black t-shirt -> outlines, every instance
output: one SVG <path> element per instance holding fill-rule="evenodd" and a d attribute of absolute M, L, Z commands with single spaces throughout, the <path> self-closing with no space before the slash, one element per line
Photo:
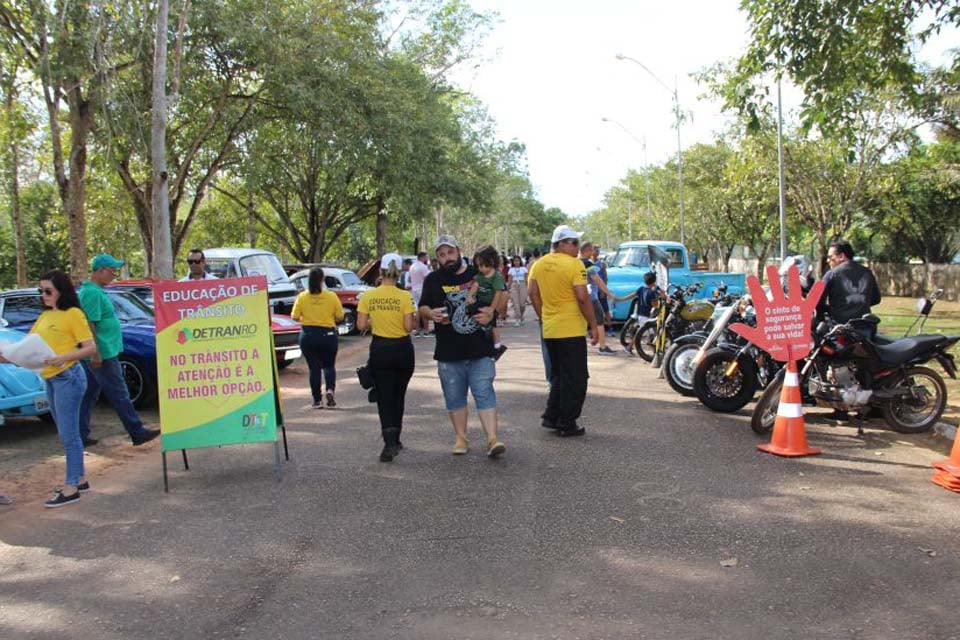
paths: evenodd
<path fill-rule="evenodd" d="M 436 324 L 436 340 L 434 360 L 449 362 L 494 356 L 493 343 L 488 334 L 484 332 L 479 324 L 468 314 L 466 301 L 471 283 L 477 271 L 471 266 L 460 274 L 452 273 L 443 268 L 432 272 L 425 277 L 419 305 L 433 308 L 446 307 L 450 320 L 450 324 Z"/>
<path fill-rule="evenodd" d="M 872 306 L 880 303 L 881 295 L 876 279 L 870 270 L 861 264 L 849 260 L 827 272 L 822 279 L 825 285 L 824 293 L 817 308 L 821 312 L 828 311 L 832 319 L 838 322 L 847 322 L 870 312 Z"/>

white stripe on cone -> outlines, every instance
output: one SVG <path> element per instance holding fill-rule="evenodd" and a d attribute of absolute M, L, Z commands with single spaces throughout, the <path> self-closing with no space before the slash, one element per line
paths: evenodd
<path fill-rule="evenodd" d="M 781 402 L 778 407 L 777 416 L 788 418 L 801 418 L 803 415 L 801 405 L 796 403 L 787 403 Z"/>
<path fill-rule="evenodd" d="M 785 372 L 784 386 L 791 387 L 799 387 L 799 378 L 798 373 L 792 372 Z"/>

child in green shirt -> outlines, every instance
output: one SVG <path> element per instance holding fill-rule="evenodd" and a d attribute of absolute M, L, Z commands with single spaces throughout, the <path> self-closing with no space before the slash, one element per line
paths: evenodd
<path fill-rule="evenodd" d="M 495 310 L 501 305 L 506 294 L 506 283 L 502 274 L 499 269 L 500 256 L 495 248 L 489 245 L 485 245 L 479 249 L 474 256 L 474 264 L 477 270 L 477 274 L 471 283 L 467 298 L 468 308 L 468 313 L 474 314 L 479 308 L 489 306 Z M 494 343 L 495 353 L 495 359 L 499 359 L 508 348 L 500 343 L 496 322 L 497 314 L 494 310 L 494 317 L 490 324 L 483 327 L 484 331 L 490 331 Z"/>

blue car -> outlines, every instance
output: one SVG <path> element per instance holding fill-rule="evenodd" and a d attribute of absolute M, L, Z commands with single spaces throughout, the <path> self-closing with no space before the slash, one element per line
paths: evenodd
<path fill-rule="evenodd" d="M 0 364 L 0 425 L 2 425 L 7 417 L 26 417 L 35 416 L 48 421 L 52 420 L 43 380 L 36 372 L 10 364 Z M 18 342 L 24 338 L 26 334 L 19 331 L 6 328 L 0 328 L 0 343 Z"/>
<path fill-rule="evenodd" d="M 130 395 L 135 407 L 139 408 L 152 405 L 156 401 L 157 388 L 156 337 L 153 311 L 131 293 L 108 289 L 107 293 L 112 301 L 121 325 L 123 348 L 119 358 Z M 0 292 L 0 316 L 11 329 L 28 332 L 44 308 L 36 289 L 17 289 Z"/>

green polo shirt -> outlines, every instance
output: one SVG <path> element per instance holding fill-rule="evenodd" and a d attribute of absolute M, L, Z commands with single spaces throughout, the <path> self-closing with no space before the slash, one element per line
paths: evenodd
<path fill-rule="evenodd" d="M 105 359 L 118 357 L 123 348 L 121 326 L 110 298 L 103 288 L 90 281 L 86 281 L 81 284 L 78 294 L 82 309 L 95 330 L 97 347 L 101 358 Z"/>

